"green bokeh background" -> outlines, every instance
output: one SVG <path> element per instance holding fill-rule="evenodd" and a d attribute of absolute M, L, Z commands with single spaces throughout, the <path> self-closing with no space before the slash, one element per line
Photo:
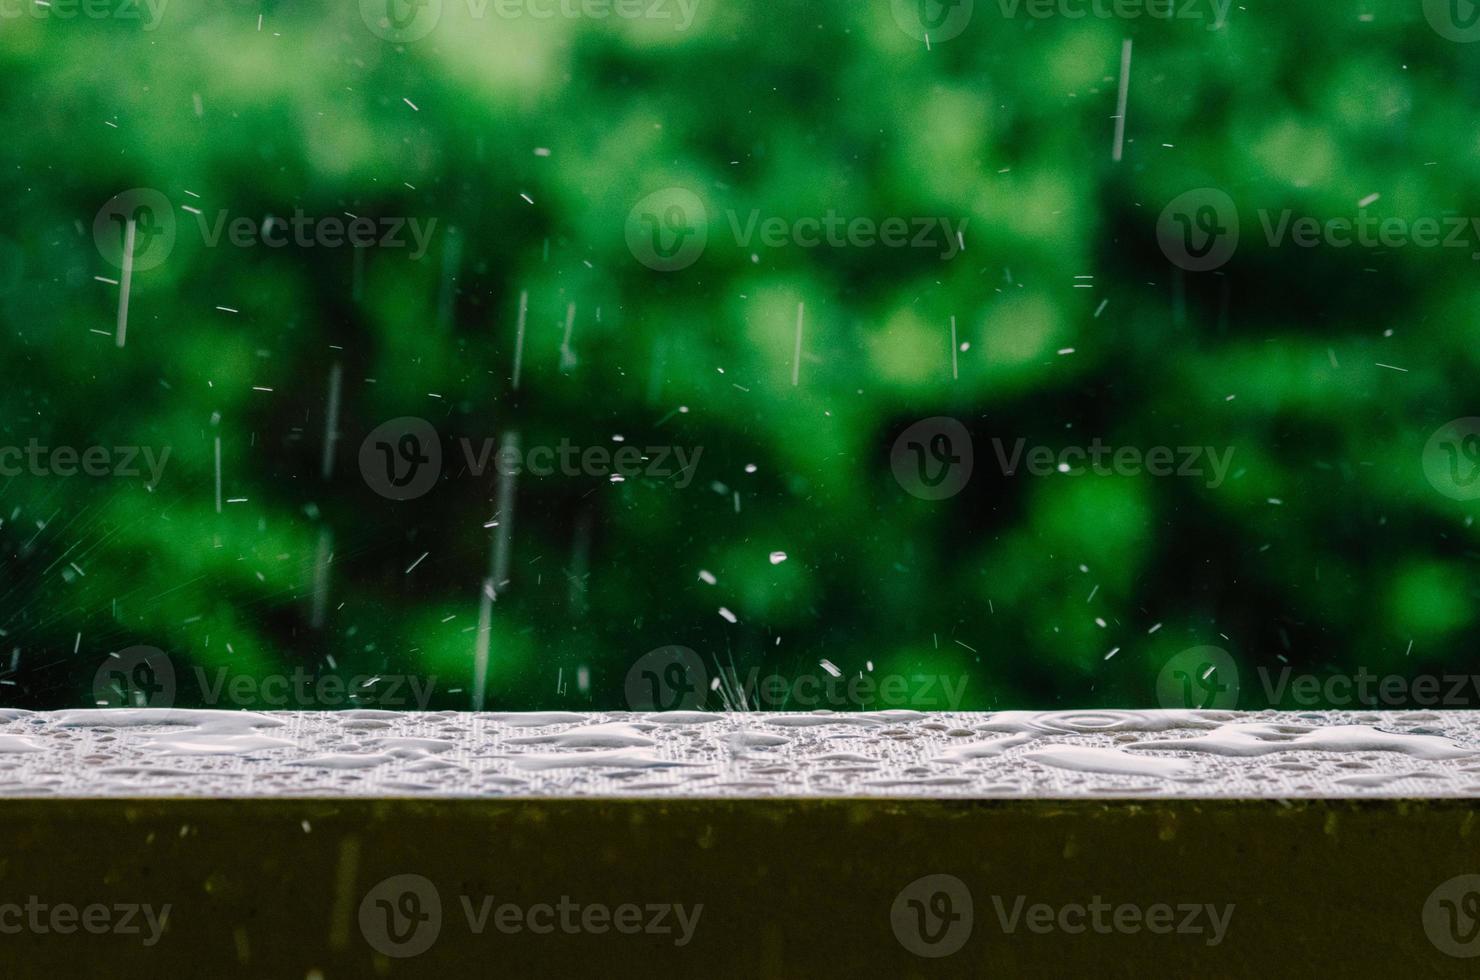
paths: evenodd
<path fill-rule="evenodd" d="M 1238 5 L 1218 30 L 1204 20 L 1035 18 L 980 0 L 960 37 L 927 45 L 909 36 L 888 2 L 700 0 L 686 30 L 670 19 L 472 16 L 465 0 L 446 0 L 430 34 L 401 44 L 376 36 L 357 6 L 169 1 L 157 22 L 37 14 L 0 17 L 0 191 L 3 443 L 171 447 L 162 480 L 24 475 L 0 480 L 0 699 L 27 708 L 92 702 L 94 674 L 112 652 L 142 644 L 166 651 L 181 679 L 176 704 L 202 703 L 193 669 L 244 675 L 414 675 L 434 682 L 433 707 L 468 708 L 496 480 L 465 471 L 458 442 L 518 434 L 525 445 L 702 447 L 695 480 L 520 477 L 508 575 L 490 612 L 487 707 L 624 708 L 627 671 L 646 650 L 680 644 L 728 671 L 809 675 L 949 677 L 965 708 L 1156 705 L 1156 675 L 1177 651 L 1206 644 L 1228 649 L 1244 677 L 1244 707 L 1265 707 L 1254 671 L 1460 673 L 1476 670 L 1477 504 L 1444 496 L 1424 477 L 1424 444 L 1448 420 L 1478 414 L 1480 272 L 1470 248 L 1301 248 L 1264 239 L 1257 212 L 1355 218 L 1359 202 L 1384 219 L 1480 215 L 1480 47 L 1441 38 L 1418 1 Z M 1097 436 L 1109 445 L 1233 447 L 1227 481 L 1136 475 L 1003 475 L 990 440 L 1082 446 Z M 436 219 L 430 250 L 207 246 L 188 207 L 260 222 L 267 215 Z M 882 247 L 741 247 L 725 215 L 940 218 L 967 221 L 964 252 Z M 178 238 L 163 265 L 133 274 L 126 345 L 113 340 L 121 274 L 94 245 L 93 218 L 116 193 L 154 188 L 172 203 Z M 916 499 L 891 475 L 890 448 L 907 425 L 932 415 L 959 418 L 973 434 L 976 467 L 965 491 L 943 502 Z M 356 454 L 370 429 L 402 415 L 428 419 L 443 439 L 443 479 L 417 500 L 387 501 L 362 479 Z M 1157 217 L 1176 195 L 1216 187 L 1237 201 L 1244 233 L 1233 259 L 1216 272 L 1182 273 L 1158 248 Z M 625 237 L 635 203 L 671 186 L 692 190 L 707 206 L 708 247 L 687 269 L 658 273 L 637 261 Z M 320 474 L 330 371 L 343 371 L 339 440 L 331 477 Z M 1123 39 L 1134 40 L 1123 160 L 1111 156 Z M 332 547 L 325 623 L 310 615 L 321 539 Z M 511 385 L 520 292 L 529 294 L 521 386 Z M 806 306 L 804 356 L 792 385 L 797 304 Z M 215 510 L 213 442 L 220 437 L 225 498 Z M 373 682 L 354 701 L 396 707 Z M 966 347 L 951 370 L 950 318 Z"/>

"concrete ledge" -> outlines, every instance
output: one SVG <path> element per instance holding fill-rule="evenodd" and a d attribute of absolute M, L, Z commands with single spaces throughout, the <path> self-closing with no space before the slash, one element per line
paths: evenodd
<path fill-rule="evenodd" d="M 1480 714 L 1464 712 L 1237 713 L 1210 711 L 1092 711 L 959 713 L 633 713 L 261 712 L 175 709 L 103 709 L 35 713 L 0 711 L 0 796 L 418 797 L 842 797 L 855 796 L 996 799 L 1480 797 Z"/>
<path fill-rule="evenodd" d="M 465 975 L 762 976 L 1283 976 L 1304 974 L 1472 976 L 1480 958 L 1480 824 L 1474 799 L 1475 721 L 1469 717 L 1279 719 L 1124 713 L 828 719 L 824 725 L 752 717 L 660 724 L 619 715 L 586 718 L 282 716 L 244 733 L 209 715 L 162 727 L 155 719 L 20 715 L 0 727 L 0 739 L 24 738 L 42 747 L 0 754 L 12 792 L 40 773 L 64 781 L 0 802 L 0 953 L 6 977 L 110 976 L 397 977 Z M 1114 749 L 1172 739 L 1262 740 L 1241 725 L 1274 725 L 1293 747 L 1254 756 L 1147 747 L 1146 757 L 1213 764 L 1215 783 L 1082 770 L 1026 755 L 1056 747 Z M 920 756 L 1025 736 L 998 754 L 930 764 L 902 786 L 824 792 L 798 772 L 834 753 L 839 739 L 889 773 L 910 775 Z M 710 784 L 707 794 L 649 784 L 676 767 L 597 765 L 519 768 L 519 757 L 640 750 L 723 768 L 728 785 Z M 392 755 L 366 768 L 287 765 L 324 754 L 324 732 L 367 721 L 390 721 L 390 728 L 349 728 L 336 754 Z M 557 742 L 508 742 L 535 733 L 623 736 L 617 724 L 657 734 L 657 745 L 575 747 Z M 398 789 L 400 766 L 430 758 L 456 763 L 455 781 L 427 794 Z M 1263 794 L 1219 792 L 1229 767 L 1268 768 L 1298 764 Z M 200 739 L 254 737 L 267 731 L 290 744 L 216 754 L 169 755 L 160 745 L 201 747 Z M 1000 783 L 1016 774 L 1018 790 L 977 793 L 924 781 L 942 768 Z M 380 742 L 420 726 L 470 732 L 452 749 Z M 199 776 L 100 771 L 133 762 L 136 753 L 163 768 L 196 759 Z M 507 771 L 569 780 L 566 793 L 487 782 Z M 284 767 L 326 780 L 317 796 L 290 777 L 277 796 L 268 769 Z M 71 764 L 99 768 L 60 776 L 42 757 L 64 747 Z M 762 747 L 730 736 L 776 730 L 786 741 Z M 1341 773 L 1374 776 L 1403 772 L 1396 780 L 1337 783 Z M 1447 791 L 1429 798 L 1392 792 L 1410 783 Z M 862 781 L 880 767 L 838 758 Z M 811 792 L 782 790 L 795 778 Z"/>

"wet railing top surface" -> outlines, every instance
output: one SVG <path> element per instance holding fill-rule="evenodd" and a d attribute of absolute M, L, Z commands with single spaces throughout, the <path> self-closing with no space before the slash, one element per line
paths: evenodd
<path fill-rule="evenodd" d="M 1140 798 L 1480 797 L 1480 712 L 1425 711 L 1375 712 L 1068 711 L 809 713 L 481 713 L 380 711 L 282 712 L 118 708 L 40 712 L 0 709 L 0 795 L 15 797 L 177 796 L 194 797 L 353 796 L 709 797 Z"/>

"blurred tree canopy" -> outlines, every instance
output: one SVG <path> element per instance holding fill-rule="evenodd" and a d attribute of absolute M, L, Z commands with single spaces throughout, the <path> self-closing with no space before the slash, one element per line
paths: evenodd
<path fill-rule="evenodd" d="M 904 28 L 911 4 L 713 0 L 638 5 L 667 15 L 538 14 L 540 1 L 299 5 L 209 0 L 74 18 L 24 2 L 0 16 L 5 222 L 0 231 L 4 446 L 169 448 L 160 477 L 50 473 L 0 476 L 0 690 L 13 706 L 89 703 L 109 654 L 140 644 L 168 652 L 186 704 L 203 701 L 195 677 L 369 676 L 350 703 L 395 705 L 374 677 L 434 678 L 433 707 L 467 708 L 482 631 L 488 708 L 625 708 L 630 668 L 647 650 L 693 648 L 709 674 L 870 677 L 950 677 L 962 708 L 1152 705 L 1162 665 L 1186 647 L 1224 647 L 1243 671 L 1474 671 L 1477 580 L 1476 503 L 1440 492 L 1425 474 L 1426 444 L 1447 421 L 1476 415 L 1477 232 L 1462 247 L 1297 245 L 1265 231 L 1280 217 L 1416 219 L 1480 215 L 1480 48 L 1443 37 L 1420 1 L 1233 6 L 1226 19 L 1033 16 L 1004 1 L 977 0 L 958 36 L 926 43 Z M 691 479 L 522 473 L 502 507 L 495 471 L 469 462 L 513 432 L 522 447 L 697 448 Z M 998 454 L 1025 446 L 1206 447 L 1233 454 L 1224 480 L 1128 473 L 1005 473 Z M 909 425 L 938 415 L 960 420 L 975 447 L 971 479 L 955 496 L 935 501 L 907 492 L 891 470 L 891 447 Z M 1169 201 L 1211 187 L 1238 203 L 1240 243 L 1220 269 L 1188 272 L 1169 260 L 1156 230 Z M 361 444 L 383 422 L 424 418 L 441 440 L 440 479 L 414 499 L 389 499 L 363 474 Z M 763 222 L 949 220 L 932 247 L 763 239 Z M 702 203 L 703 250 L 683 268 L 657 270 L 630 233 L 679 228 L 638 202 L 682 191 Z M 163 195 L 163 214 L 134 209 L 134 269 L 99 242 L 126 229 L 108 203 L 139 188 Z M 1113 157 L 1125 40 L 1131 40 L 1122 158 Z M 329 220 L 374 224 L 374 244 L 335 242 Z M 503 535 L 507 573 L 483 602 Z M 317 238 L 292 238 L 297 215 Z"/>

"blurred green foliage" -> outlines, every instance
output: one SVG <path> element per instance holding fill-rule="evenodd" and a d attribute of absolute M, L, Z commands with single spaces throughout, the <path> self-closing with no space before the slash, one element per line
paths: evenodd
<path fill-rule="evenodd" d="M 889 2 L 698 0 L 687 29 L 667 19 L 508 16 L 449 0 L 427 36 L 399 43 L 376 35 L 358 6 L 170 0 L 154 22 L 27 15 L 0 18 L 3 225 L 0 259 L 3 443 L 171 447 L 162 480 L 22 475 L 0 481 L 0 665 L 10 703 L 36 707 L 91 701 L 93 674 L 110 652 L 141 643 L 167 650 L 178 670 L 432 676 L 435 707 L 466 707 L 496 516 L 509 521 L 509 574 L 489 615 L 488 707 L 623 707 L 627 669 L 647 650 L 676 643 L 739 673 L 925 675 L 967 679 L 961 707 L 1153 705 L 1158 670 L 1179 649 L 1216 644 L 1246 669 L 1473 671 L 1477 584 L 1475 503 L 1445 497 L 1424 477 L 1423 448 L 1439 425 L 1475 412 L 1477 268 L 1469 248 L 1303 248 L 1267 241 L 1258 212 L 1355 218 L 1361 201 L 1379 217 L 1480 215 L 1480 51 L 1439 36 L 1418 2 L 1235 6 L 1216 31 L 1206 21 L 1004 16 L 1001 3 L 978 0 L 961 36 L 927 46 L 903 30 Z M 467 472 L 459 446 L 515 430 L 524 445 L 702 447 L 694 481 L 521 476 L 514 515 L 498 515 L 496 478 Z M 1233 447 L 1229 478 L 1003 474 L 991 439 L 1058 447 Z M 764 217 L 946 217 L 966 224 L 960 255 L 916 248 L 740 245 L 730 227 L 754 211 Z M 429 249 L 208 245 L 201 223 L 307 216 L 436 219 Z M 173 206 L 177 239 L 163 264 L 132 274 L 126 346 L 115 345 L 120 275 L 93 240 L 98 209 L 128 188 L 157 189 Z M 890 447 L 905 426 L 932 415 L 959 418 L 973 434 L 976 468 L 965 491 L 944 501 L 917 500 L 891 476 Z M 401 415 L 427 418 L 443 437 L 442 481 L 416 500 L 385 500 L 362 479 L 356 453 L 369 430 Z M 1178 193 L 1218 187 L 1239 203 L 1239 251 L 1217 272 L 1181 272 L 1158 248 L 1157 216 Z M 635 203 L 674 186 L 694 192 L 707 208 L 708 244 L 693 265 L 669 273 L 646 268 L 626 242 Z M 1111 159 L 1123 40 L 1133 40 L 1123 159 Z M 332 369 L 344 377 L 332 475 L 320 472 Z M 331 549 L 324 623 L 311 621 L 321 541 Z M 520 293 L 529 296 L 520 384 L 512 386 Z M 804 354 L 792 384 L 798 304 L 805 308 Z M 228 503 L 215 505 L 215 439 Z"/>

